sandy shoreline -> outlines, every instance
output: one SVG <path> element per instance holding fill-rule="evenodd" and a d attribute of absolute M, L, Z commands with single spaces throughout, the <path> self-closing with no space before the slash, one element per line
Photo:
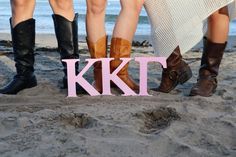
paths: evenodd
<path fill-rule="evenodd" d="M 57 46 L 57 42 L 54 34 L 36 34 L 36 46 L 43 47 L 55 47 Z M 136 41 L 140 41 L 140 42 L 145 40 L 149 40 L 149 36 L 147 35 L 139 35 L 135 36 L 134 40 Z M 11 35 L 8 33 L 0 33 L 0 40 L 11 40 Z M 86 36 L 84 35 L 79 35 L 79 40 L 81 43 L 85 43 L 86 41 Z M 110 40 L 111 38 L 111 36 L 107 36 L 109 37 Z M 48 40 L 45 40 L 46 39 Z"/>
<path fill-rule="evenodd" d="M 59 88 L 63 74 L 57 51 L 51 51 L 40 49 L 36 52 L 36 62 L 35 67 L 39 85 L 34 88 L 25 90 L 14 96 L 0 95 L 0 157 L 7 157 L 109 157 L 226 157 L 236 157 L 236 53 L 234 42 L 236 38 L 232 37 L 224 57 L 218 78 L 219 84 L 216 94 L 210 98 L 196 97 L 188 97 L 189 90 L 197 78 L 197 74 L 200 62 L 201 53 L 197 52 L 189 52 L 184 55 L 184 59 L 190 64 L 194 75 L 192 79 L 183 85 L 178 86 L 174 91 L 169 94 L 165 94 L 154 91 L 150 91 L 151 97 L 121 97 L 118 91 L 114 90 L 115 96 L 105 96 L 91 97 L 87 95 L 79 95 L 78 98 L 66 98 L 67 91 Z M 14 74 L 14 65 L 13 56 L 10 48 L 0 45 L 0 87 L 10 80 Z M 161 76 L 161 67 L 157 64 L 150 64 L 149 71 L 148 88 L 155 88 L 159 85 Z M 37 38 L 36 42 L 45 41 L 37 46 L 40 47 L 56 47 L 54 36 L 42 35 Z M 133 51 L 132 56 L 153 56 L 151 48 L 143 47 L 133 47 Z M 138 63 L 132 62 L 129 69 L 134 80 L 138 82 L 139 75 Z M 81 39 L 81 59 L 89 58 L 86 44 Z M 90 70 L 85 76 L 90 82 L 92 77 L 92 71 Z M 8 40 L 10 36 L 7 37 L 0 33 L 0 39 Z M 193 50 L 196 51 L 201 50 L 201 45 Z M 82 61 L 81 68 L 86 64 Z"/>
<path fill-rule="evenodd" d="M 41 47 L 55 47 L 57 46 L 57 42 L 54 34 L 36 34 L 36 46 Z M 229 36 L 227 47 L 226 51 L 235 51 L 236 49 L 236 36 Z M 137 35 L 134 37 L 134 41 L 142 42 L 146 40 L 147 41 L 151 44 L 150 40 L 150 36 L 148 35 Z M 11 40 L 11 35 L 8 33 L 0 33 L 0 40 Z M 79 42 L 83 45 L 81 46 L 85 46 L 84 43 L 86 43 L 86 36 L 84 35 L 79 35 Z M 202 48 L 202 42 L 200 41 L 194 48 L 193 46 L 193 51 L 196 51 Z M 111 37 L 112 36 L 108 36 L 110 42 Z"/>

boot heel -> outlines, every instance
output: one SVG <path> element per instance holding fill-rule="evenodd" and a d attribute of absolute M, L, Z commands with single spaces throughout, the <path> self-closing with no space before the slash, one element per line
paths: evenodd
<path fill-rule="evenodd" d="M 190 68 L 188 66 L 188 69 L 180 76 L 179 81 L 180 84 L 183 84 L 189 80 L 192 76 L 192 72 Z"/>

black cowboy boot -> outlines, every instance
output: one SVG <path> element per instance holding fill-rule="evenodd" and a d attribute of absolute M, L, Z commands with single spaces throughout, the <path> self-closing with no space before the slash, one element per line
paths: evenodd
<path fill-rule="evenodd" d="M 75 14 L 75 18 L 74 19 L 72 22 L 67 19 L 64 17 L 63 16 L 54 14 L 55 15 L 52 15 L 54 22 L 56 36 L 58 44 L 58 50 L 60 54 L 61 58 L 61 60 L 64 59 L 79 59 L 78 40 L 78 14 Z M 64 74 L 63 81 L 63 88 L 67 88 L 68 87 L 67 82 L 67 68 L 66 63 L 62 62 Z M 76 64 L 76 72 L 74 73 L 78 74 L 79 72 L 79 64 Z"/>
<path fill-rule="evenodd" d="M 223 43 L 214 43 L 204 38 L 204 48 L 201 62 L 201 66 L 199 72 L 198 80 L 191 90 L 190 95 L 190 96 L 194 96 L 198 95 L 202 96 L 207 97 L 211 96 L 215 91 L 217 87 L 217 77 L 221 61 L 222 60 L 225 48 L 226 48 L 227 42 Z"/>
<path fill-rule="evenodd" d="M 12 24 L 11 24 L 11 28 L 13 47 L 15 65 L 17 74 L 16 74 L 11 82 L 5 87 L 1 89 L 0 88 L 0 93 L 3 94 L 16 94 L 23 89 L 35 87 L 37 85 L 37 81 L 35 76 L 34 73 L 34 56 L 35 36 L 35 20 L 33 19 L 29 19 L 18 24 L 13 28 L 12 29 Z M 11 23 L 11 19 L 10 18 L 10 23 Z"/>
<path fill-rule="evenodd" d="M 167 61 L 167 68 L 162 70 L 164 71 L 162 73 L 162 78 L 160 86 L 158 87 L 158 91 L 166 93 L 168 93 L 174 89 L 178 84 L 182 84 L 189 80 L 192 76 L 192 72 L 190 68 L 187 63 L 184 62 L 181 55 L 179 47 L 177 47 L 168 58 Z"/>

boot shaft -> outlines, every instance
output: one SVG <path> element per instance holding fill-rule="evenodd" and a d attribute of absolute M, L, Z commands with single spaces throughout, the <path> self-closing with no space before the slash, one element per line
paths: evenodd
<path fill-rule="evenodd" d="M 116 60 L 111 61 L 111 72 L 112 72 L 120 65 L 122 61 L 121 62 L 120 58 L 130 58 L 131 54 L 131 43 L 127 40 L 120 38 L 112 38 L 111 43 L 110 54 L 110 58 L 114 58 Z M 128 75 L 128 68 L 129 64 L 127 64 L 119 71 L 118 75 Z"/>
<path fill-rule="evenodd" d="M 92 42 L 86 37 L 87 44 L 90 54 L 91 58 L 106 58 L 107 56 L 107 38 L 108 38 L 105 34 L 105 36 L 101 38 L 94 43 Z"/>
<path fill-rule="evenodd" d="M 78 41 L 79 43 L 78 38 L 78 13 L 76 13 L 74 19 L 72 23 L 73 37 L 74 52 L 74 54 L 75 58 L 79 58 L 79 48 Z"/>
<path fill-rule="evenodd" d="M 94 43 L 92 42 L 87 38 L 86 37 L 87 44 L 90 54 L 91 58 L 106 58 L 107 56 L 107 38 L 108 38 L 105 34 L 105 36 L 101 38 Z M 96 62 L 94 65 L 94 71 L 99 71 L 98 69 L 102 70 L 101 69 L 101 62 Z"/>
<path fill-rule="evenodd" d="M 58 50 L 61 56 L 61 59 L 72 59 L 79 58 L 78 43 L 78 14 L 75 14 L 75 17 L 73 21 L 70 21 L 61 15 L 53 14 L 52 16 L 54 23 L 55 32 L 58 44 Z"/>
<path fill-rule="evenodd" d="M 34 64 L 35 60 L 34 56 L 35 38 L 35 20 L 33 19 L 29 19 L 18 24 L 13 28 L 12 25 L 11 20 L 10 18 L 11 31 L 13 47 L 14 57 L 16 69 L 18 75 L 31 75 L 34 71 Z"/>
<path fill-rule="evenodd" d="M 70 21 L 64 17 L 60 15 L 54 14 L 52 16 L 54 22 L 55 32 L 58 44 L 58 50 L 60 54 L 61 58 L 61 60 L 64 59 L 77 59 L 79 58 L 78 41 L 78 14 L 76 13 L 73 21 Z M 67 76 L 67 68 L 66 63 L 62 62 L 62 64 L 64 68 L 63 70 L 65 75 L 65 79 Z M 80 73 L 79 72 L 79 65 L 80 64 L 76 63 L 76 74 Z"/>
<path fill-rule="evenodd" d="M 182 59 L 182 57 L 179 46 L 175 48 L 175 49 L 167 59 L 167 69 L 169 67 L 173 67 L 181 63 Z"/>
<path fill-rule="evenodd" d="M 131 53 L 131 43 L 127 40 L 120 38 L 114 38 L 114 36 L 111 40 L 110 56 L 112 58 L 118 59 L 121 58 L 129 58 Z"/>
<path fill-rule="evenodd" d="M 215 77 L 219 74 L 218 73 L 221 61 L 223 57 L 224 51 L 227 45 L 227 42 L 223 43 L 216 43 L 212 42 L 205 37 L 203 40 L 204 44 L 204 47 L 201 62 L 201 66 L 199 72 L 200 76 L 210 76 L 208 75 Z"/>

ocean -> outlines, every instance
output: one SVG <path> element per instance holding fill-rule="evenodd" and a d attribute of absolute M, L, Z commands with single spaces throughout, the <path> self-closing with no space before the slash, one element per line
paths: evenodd
<path fill-rule="evenodd" d="M 35 10 L 34 17 L 36 20 L 36 29 L 37 33 L 53 34 L 54 32 L 53 22 L 51 17 L 52 11 L 47 0 L 36 0 L 36 6 Z M 107 34 L 111 35 L 114 25 L 115 21 L 120 9 L 120 4 L 118 0 L 108 0 L 108 4 L 106 14 L 106 24 Z M 9 18 L 11 14 L 10 2 L 5 0 L 0 0 L 0 33 L 10 33 L 9 24 Z M 79 34 L 84 35 L 86 34 L 85 27 L 86 0 L 77 0 L 73 3 L 75 3 L 75 11 L 79 13 Z M 141 13 L 136 35 L 148 35 L 150 31 L 150 27 L 146 13 L 144 9 L 143 9 Z M 232 21 L 231 24 L 230 35 L 236 35 L 236 21 Z"/>

